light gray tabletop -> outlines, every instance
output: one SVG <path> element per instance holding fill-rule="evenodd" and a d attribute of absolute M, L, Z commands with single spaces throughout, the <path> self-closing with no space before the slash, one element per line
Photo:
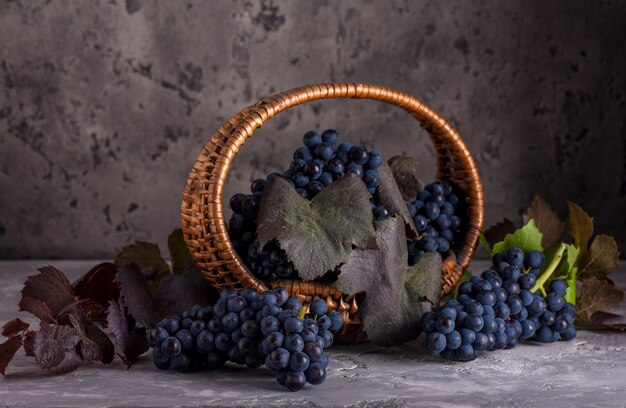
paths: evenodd
<path fill-rule="evenodd" d="M 277 384 L 272 374 L 263 368 L 254 370 L 233 366 L 217 371 L 186 374 L 160 371 L 153 366 L 148 353 L 128 371 L 119 360 L 108 366 L 97 365 L 85 366 L 70 374 L 54 375 L 39 369 L 32 358 L 24 356 L 21 350 L 8 369 L 6 377 L 0 379 L 0 406 L 108 407 L 127 406 L 222 406 L 227 407 L 270 406 L 325 407 L 400 407 L 409 406 L 444 407 L 626 407 L 626 334 L 581 331 L 574 341 L 546 345 L 522 344 L 511 350 L 482 353 L 476 361 L 464 363 L 453 363 L 424 355 L 415 341 L 398 347 L 383 348 L 368 344 L 353 346 L 333 346 L 329 352 L 331 360 L 327 382 L 319 386 L 309 386 L 296 393 L 289 392 Z M 18 313 L 17 305 L 23 281 L 40 266 L 53 264 L 74 280 L 97 261 L 1 261 L 0 266 L 0 321 L 4 322 L 16 316 L 35 324 L 27 313 Z M 619 272 L 613 276 L 620 286 L 626 286 L 626 264 L 622 264 Z M 478 271 L 485 267 L 485 262 L 476 262 L 471 269 Z M 626 305 L 618 311 L 626 315 Z"/>

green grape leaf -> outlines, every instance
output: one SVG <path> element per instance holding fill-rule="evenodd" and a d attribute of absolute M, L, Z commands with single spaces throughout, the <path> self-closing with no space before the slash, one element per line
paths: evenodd
<path fill-rule="evenodd" d="M 544 251 L 541 245 L 542 239 L 542 234 L 536 227 L 534 220 L 530 220 L 527 224 L 513 233 L 505 236 L 504 240 L 493 245 L 493 253 L 506 253 L 510 248 L 517 247 L 526 252 L 537 250 Z"/>
<path fill-rule="evenodd" d="M 479 236 L 479 243 L 481 247 L 486 254 L 491 257 L 493 255 L 492 250 L 488 241 L 483 233 L 482 232 Z"/>
<path fill-rule="evenodd" d="M 301 279 L 306 281 L 315 279 L 348 260 L 355 246 L 359 248 L 376 248 L 376 234 L 374 227 L 369 193 L 360 177 L 351 174 L 339 180 L 324 189 L 310 201 L 302 198 L 286 180 L 277 176 L 265 186 L 257 221 L 257 232 L 261 246 L 274 239 L 278 239 L 282 248 L 293 263 Z"/>
<path fill-rule="evenodd" d="M 581 279 L 595 276 L 599 278 L 603 278 L 617 270 L 619 266 L 619 250 L 615 239 L 611 236 L 601 234 L 595 237 L 588 251 L 582 257 L 580 264 L 580 268 L 579 275 Z"/>
<path fill-rule="evenodd" d="M 418 176 L 418 163 L 417 159 L 411 156 L 394 156 L 387 161 L 392 174 L 405 202 L 411 202 L 415 200 L 419 192 L 424 188 L 424 184 Z"/>
<path fill-rule="evenodd" d="M 381 181 L 378 187 L 378 199 L 379 203 L 385 206 L 389 212 L 390 215 L 399 214 L 403 219 L 405 223 L 405 229 L 407 237 L 411 239 L 417 239 L 419 235 L 413 221 L 407 208 L 406 203 L 393 175 L 392 170 L 387 163 L 383 163 L 378 169 L 378 173 Z"/>
<path fill-rule="evenodd" d="M 581 255 L 585 255 L 587 251 L 589 241 L 593 233 L 593 218 L 588 215 L 581 207 L 574 203 L 568 201 L 568 219 L 569 233 L 573 239 L 575 244 L 581 251 Z"/>
<path fill-rule="evenodd" d="M 565 300 L 573 304 L 576 304 L 576 285 L 578 266 L 578 259 L 580 251 L 574 244 L 567 244 L 565 252 L 556 270 L 548 281 L 549 282 L 555 279 L 563 279 L 567 284 L 567 288 L 565 296 Z M 544 264 L 543 271 L 547 267 L 554 256 L 559 246 L 558 245 L 550 248 L 544 252 L 544 254 L 546 261 Z"/>
<path fill-rule="evenodd" d="M 545 200 L 538 196 L 535 196 L 529 208 L 528 208 L 523 216 L 523 222 L 526 223 L 532 219 L 534 220 L 538 229 L 543 233 L 542 246 L 547 248 L 560 241 L 563 231 L 565 225 L 558 215 Z"/>
<path fill-rule="evenodd" d="M 470 270 L 465 270 L 463 274 L 453 289 L 451 293 L 451 299 L 456 299 L 458 296 L 459 287 L 464 283 L 470 280 L 473 276 Z"/>
<path fill-rule="evenodd" d="M 114 263 L 119 267 L 133 263 L 137 265 L 142 271 L 148 271 L 153 275 L 153 279 L 149 284 L 150 288 L 154 290 L 158 284 L 158 281 L 163 277 L 171 273 L 169 266 L 162 256 L 159 248 L 157 244 L 146 242 L 138 241 L 123 248 L 115 257 Z"/>
<path fill-rule="evenodd" d="M 188 263 L 192 261 L 192 257 L 184 240 L 182 229 L 178 228 L 171 232 L 168 238 L 168 246 L 170 254 L 172 266 L 172 272 L 175 274 L 183 274 L 186 272 Z"/>
<path fill-rule="evenodd" d="M 581 291 L 577 304 L 578 313 L 577 324 L 580 319 L 583 322 L 593 322 L 592 316 L 596 313 L 616 308 L 624 300 L 625 294 L 624 290 L 616 287 L 612 282 L 593 276 L 582 280 Z"/>
<path fill-rule="evenodd" d="M 503 220 L 491 226 L 484 231 L 483 235 L 485 241 L 490 248 L 490 255 L 494 254 L 493 248 L 496 243 L 503 241 L 506 235 L 514 233 L 518 228 L 516 224 L 508 218 L 504 218 Z"/>
<path fill-rule="evenodd" d="M 341 273 L 333 286 L 343 292 L 353 294 L 365 292 L 360 311 L 369 340 L 379 345 L 399 344 L 416 338 L 420 332 L 420 319 L 422 314 L 438 304 L 441 287 L 442 259 L 438 253 L 426 253 L 414 267 L 407 267 L 407 255 L 406 236 L 404 232 L 404 222 L 397 216 L 376 222 L 380 250 L 364 250 L 356 249 L 347 263 L 342 266 Z"/>

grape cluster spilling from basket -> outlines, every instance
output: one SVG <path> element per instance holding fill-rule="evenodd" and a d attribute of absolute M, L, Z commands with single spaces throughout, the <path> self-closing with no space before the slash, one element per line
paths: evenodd
<path fill-rule="evenodd" d="M 326 303 L 320 299 L 313 300 L 307 310 L 298 299 L 290 298 L 285 288 L 278 288 L 271 291 L 260 293 L 253 289 L 223 291 L 215 306 L 195 306 L 179 315 L 162 320 L 147 334 L 149 346 L 153 348 L 153 361 L 158 368 L 185 372 L 208 368 L 221 368 L 228 361 L 251 368 L 256 368 L 264 365 L 275 373 L 278 383 L 295 392 L 308 383 L 316 385 L 324 382 L 329 361 L 328 355 L 323 351 L 333 343 L 333 332 L 342 327 L 343 321 L 341 314 L 336 311 L 329 312 Z"/>
<path fill-rule="evenodd" d="M 272 240 L 261 246 L 257 234 L 257 218 L 264 191 L 264 187 L 276 177 L 286 180 L 299 195 L 310 200 L 335 181 L 351 174 L 361 178 L 370 196 L 370 201 L 374 220 L 383 220 L 389 218 L 391 212 L 385 205 L 378 188 L 382 180 L 378 171 L 384 160 L 381 154 L 375 150 L 368 151 L 365 147 L 345 142 L 339 144 L 339 135 L 335 130 L 329 129 L 321 133 L 310 131 L 303 136 L 304 146 L 295 150 L 292 161 L 287 170 L 282 173 L 271 173 L 266 178 L 253 181 L 251 185 L 251 194 L 238 193 L 232 196 L 230 203 L 233 214 L 229 221 L 229 236 L 235 249 L 251 271 L 260 279 L 268 281 L 284 278 L 298 279 L 298 273 L 277 240 Z M 461 219 L 454 211 L 459 200 L 450 182 L 432 183 L 420 190 L 414 200 L 406 203 L 406 208 L 418 232 L 422 236 L 418 239 L 408 241 L 409 265 L 414 265 L 425 252 L 438 252 L 445 254 L 449 251 L 461 226 Z"/>

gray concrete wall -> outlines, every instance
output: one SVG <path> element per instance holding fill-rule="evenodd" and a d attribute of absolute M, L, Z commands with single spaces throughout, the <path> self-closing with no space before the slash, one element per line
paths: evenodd
<path fill-rule="evenodd" d="M 118 248 L 136 239 L 163 241 L 169 231 L 179 225 L 180 196 L 189 168 L 202 145 L 225 118 L 267 94 L 310 83 L 333 81 L 371 82 L 398 88 L 423 99 L 457 127 L 477 160 L 485 185 L 487 223 L 516 214 L 538 193 L 562 211 L 568 198 L 579 203 L 596 217 L 597 230 L 616 235 L 626 249 L 626 57 L 623 40 L 626 36 L 626 6 L 620 1 L 258 1 L 0 1 L 0 258 L 47 257 L 108 257 Z M 247 190 L 250 180 L 288 165 L 290 154 L 306 130 L 333 127 L 349 140 L 376 147 L 387 155 L 405 152 L 421 157 L 426 180 L 433 175 L 433 151 L 426 138 L 403 112 L 372 102 L 337 101 L 309 104 L 282 114 L 257 133 L 237 157 L 225 195 Z"/>

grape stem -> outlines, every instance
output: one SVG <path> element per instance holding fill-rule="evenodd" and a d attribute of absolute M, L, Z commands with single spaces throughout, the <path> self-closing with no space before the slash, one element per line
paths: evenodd
<path fill-rule="evenodd" d="M 530 291 L 533 293 L 539 290 L 544 297 L 547 296 L 544 286 L 550 277 L 556 270 L 559 264 L 562 259 L 564 254 L 567 247 L 565 243 L 561 243 L 553 258 L 548 266 L 541 276 L 537 280 L 535 284 Z"/>
<path fill-rule="evenodd" d="M 307 311 L 307 309 L 306 307 L 302 307 L 299 313 L 298 317 L 301 321 L 303 319 Z"/>

